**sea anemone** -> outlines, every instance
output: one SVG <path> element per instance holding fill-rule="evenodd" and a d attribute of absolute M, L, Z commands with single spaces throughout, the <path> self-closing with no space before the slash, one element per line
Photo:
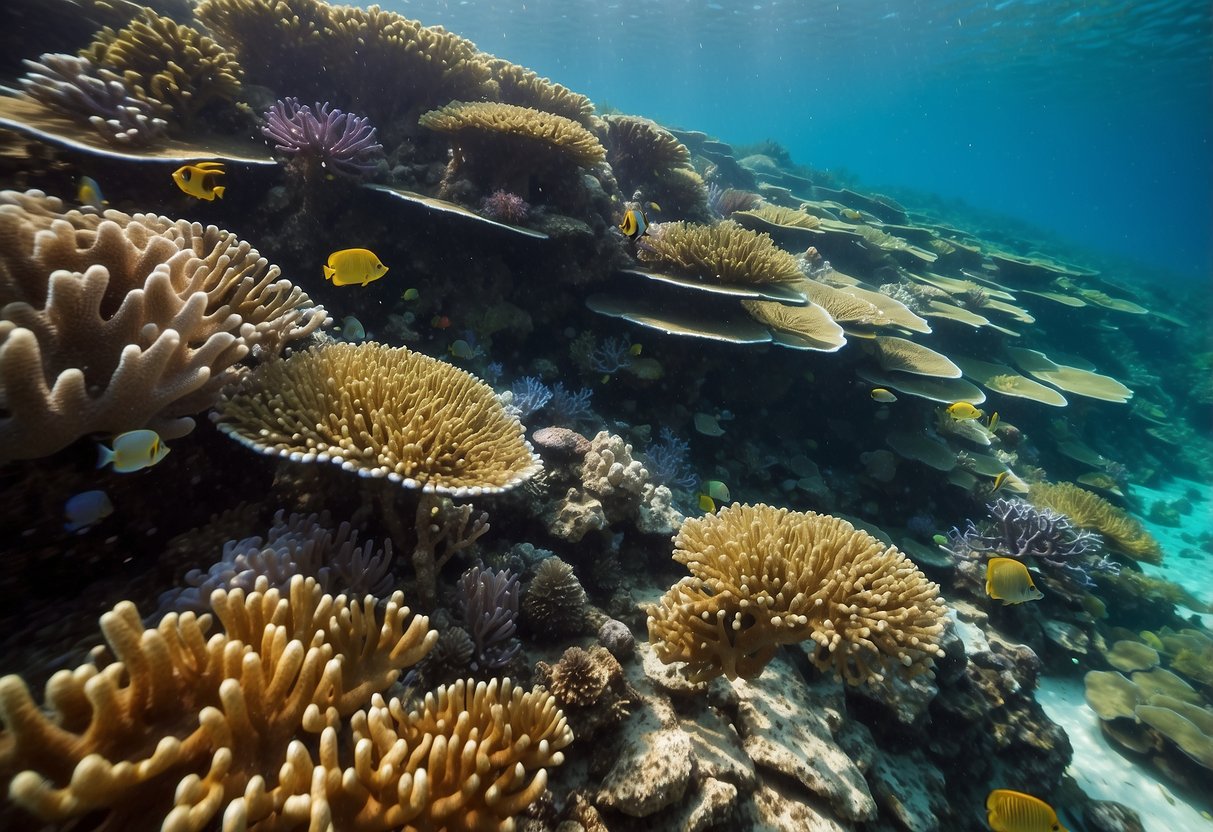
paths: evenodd
<path fill-rule="evenodd" d="M 328 103 L 316 104 L 314 108 L 299 104 L 297 98 L 289 97 L 275 103 L 264 115 L 266 122 L 262 128 L 263 135 L 275 142 L 276 149 L 311 164 L 317 164 L 349 175 L 360 176 L 372 172 L 384 149 L 376 140 L 376 129 L 369 124 L 369 119 L 328 107 Z"/>

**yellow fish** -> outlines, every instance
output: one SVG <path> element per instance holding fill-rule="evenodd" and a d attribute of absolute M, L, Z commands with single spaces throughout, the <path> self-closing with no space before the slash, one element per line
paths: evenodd
<path fill-rule="evenodd" d="M 146 429 L 124 432 L 113 439 L 112 449 L 100 444 L 97 469 L 112 463 L 114 472 L 130 473 L 155 465 L 169 453 L 169 448 L 162 443 L 159 435 L 155 431 Z"/>
<path fill-rule="evenodd" d="M 356 248 L 338 251 L 330 254 L 327 263 L 323 268 L 325 279 L 330 280 L 337 286 L 359 284 L 363 286 L 383 276 L 389 270 L 375 254 L 367 249 Z"/>
<path fill-rule="evenodd" d="M 624 217 L 619 227 L 623 234 L 630 239 L 635 239 L 643 235 L 647 232 L 648 222 L 644 212 L 635 208 L 630 208 L 625 212 Z"/>
<path fill-rule="evenodd" d="M 90 206 L 100 212 L 108 203 L 102 193 L 100 186 L 94 178 L 87 176 L 81 176 L 78 182 L 77 201 L 83 206 Z"/>
<path fill-rule="evenodd" d="M 840 211 L 840 214 L 846 219 L 852 221 L 859 221 L 863 219 L 863 214 L 855 209 L 845 208 Z"/>
<path fill-rule="evenodd" d="M 401 296 L 402 300 L 409 302 L 417 300 L 420 294 L 416 288 L 410 288 L 404 291 Z"/>
<path fill-rule="evenodd" d="M 947 413 L 954 419 L 958 421 L 977 419 L 982 418 L 983 412 L 967 401 L 957 401 L 947 407 Z"/>
<path fill-rule="evenodd" d="M 628 351 L 631 356 L 636 357 L 640 356 L 642 354 L 643 348 L 642 344 L 636 343 L 630 346 Z"/>
<path fill-rule="evenodd" d="M 995 478 L 992 486 L 991 493 L 999 491 L 1009 478 L 1009 471 L 1001 471 Z"/>
<path fill-rule="evenodd" d="M 998 412 L 993 412 L 989 418 L 987 429 L 992 433 L 996 432 L 999 422 L 999 416 Z"/>
<path fill-rule="evenodd" d="M 698 507 L 703 511 L 709 513 L 714 513 L 716 510 L 716 505 L 713 499 L 709 495 L 701 494 L 698 497 Z"/>
<path fill-rule="evenodd" d="M 1018 604 L 1043 598 L 1043 594 L 1035 585 L 1025 565 L 1018 560 L 1004 557 L 994 557 L 987 562 L 986 577 L 986 591 L 988 596 L 997 600 L 1002 600 L 1004 605 Z"/>
<path fill-rule="evenodd" d="M 989 827 L 996 832 L 1069 832 L 1060 824 L 1055 810 L 1047 803 L 1031 795 L 1011 790 L 997 789 L 990 792 L 986 802 Z"/>
<path fill-rule="evenodd" d="M 225 186 L 215 184 L 216 178 L 225 174 L 222 162 L 201 162 L 194 165 L 187 164 L 182 166 L 172 173 L 172 179 L 183 192 L 196 198 L 212 202 L 215 198 L 224 198 Z"/>
<path fill-rule="evenodd" d="M 872 389 L 870 393 L 872 400 L 883 403 L 891 403 L 897 401 L 896 395 L 887 389 L 878 387 Z"/>

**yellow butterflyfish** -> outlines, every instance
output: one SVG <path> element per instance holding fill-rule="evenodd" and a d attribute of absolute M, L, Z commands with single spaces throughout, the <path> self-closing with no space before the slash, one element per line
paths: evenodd
<path fill-rule="evenodd" d="M 386 274 L 388 269 L 372 251 L 360 248 L 342 250 L 330 254 L 327 263 L 323 268 L 325 279 L 330 280 L 337 286 L 358 284 L 364 286 Z"/>
<path fill-rule="evenodd" d="M 949 405 L 946 409 L 949 416 L 958 421 L 967 420 L 978 419 L 983 416 L 983 412 L 967 401 L 958 401 Z"/>
<path fill-rule="evenodd" d="M 636 343 L 630 346 L 628 351 L 630 356 L 637 357 L 642 354 L 643 348 L 642 344 Z"/>
<path fill-rule="evenodd" d="M 997 789 L 990 792 L 986 802 L 987 818 L 991 829 L 995 832 L 1069 832 L 1060 823 L 1053 807 L 1044 801 L 1031 795 L 1011 790 Z"/>
<path fill-rule="evenodd" d="M 111 448 L 100 444 L 97 469 L 112 463 L 114 471 L 120 473 L 130 473 L 155 465 L 167 455 L 170 450 L 162 442 L 158 433 L 152 430 L 143 429 L 123 433 L 114 438 Z"/>
<path fill-rule="evenodd" d="M 698 507 L 703 511 L 707 513 L 714 513 L 716 510 L 716 505 L 712 497 L 706 494 L 698 494 Z"/>
<path fill-rule="evenodd" d="M 986 592 L 989 597 L 998 600 L 1002 600 L 1004 605 L 1019 604 L 1043 598 L 1043 594 L 1035 585 L 1024 563 L 1015 559 L 1003 557 L 994 557 L 987 562 L 986 577 Z"/>
<path fill-rule="evenodd" d="M 208 201 L 212 201 L 217 198 L 224 198 L 225 186 L 216 184 L 216 179 L 220 176 L 225 176 L 225 171 L 222 162 L 198 162 L 200 163 L 183 165 L 171 174 L 172 179 L 183 192 L 196 198 Z"/>
<path fill-rule="evenodd" d="M 875 401 L 883 403 L 891 403 L 897 401 L 896 395 L 888 389 L 878 387 L 871 389 L 870 394 L 871 398 Z"/>

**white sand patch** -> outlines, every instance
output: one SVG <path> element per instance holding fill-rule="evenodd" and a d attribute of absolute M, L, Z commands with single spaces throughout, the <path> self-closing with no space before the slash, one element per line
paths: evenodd
<path fill-rule="evenodd" d="M 1035 696 L 1049 717 L 1063 727 L 1070 739 L 1074 750 L 1073 761 L 1067 771 L 1090 797 L 1101 800 L 1114 800 L 1138 811 L 1147 832 L 1213 832 L 1213 824 L 1175 793 L 1162 776 L 1127 759 L 1107 743 L 1098 726 L 1098 718 L 1085 702 L 1082 679 L 1042 678 Z"/>

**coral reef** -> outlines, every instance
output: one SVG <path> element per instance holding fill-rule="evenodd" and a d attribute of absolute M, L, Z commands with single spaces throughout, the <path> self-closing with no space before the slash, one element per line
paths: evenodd
<path fill-rule="evenodd" d="M 36 61 L 25 60 L 27 71 L 20 81 L 25 93 L 45 106 L 74 120 L 91 125 L 106 141 L 117 146 L 137 147 L 151 145 L 159 141 L 166 131 L 167 122 L 156 114 L 151 104 L 133 95 L 119 75 L 97 66 L 87 59 L 65 54 L 44 54 Z"/>
<path fill-rule="evenodd" d="M 133 603 L 124 602 L 102 617 L 101 626 L 116 661 L 101 667 L 90 665 L 57 674 L 48 682 L 46 697 L 54 718 L 43 715 L 18 676 L 0 679 L 1 772 L 10 777 L 11 799 L 45 821 L 58 821 L 102 810 L 115 828 L 202 828 L 232 803 L 269 802 L 291 788 L 289 773 L 278 766 L 298 757 L 304 746 L 294 740 L 296 733 L 328 730 L 394 681 L 401 670 L 418 662 L 439 637 L 424 617 L 412 616 L 397 592 L 380 611 L 371 595 L 361 602 L 324 594 L 314 580 L 295 576 L 285 594 L 261 581 L 253 593 L 216 591 L 211 602 L 224 631 L 206 639 L 212 617 L 168 614 L 157 628 L 145 631 Z"/>
<path fill-rule="evenodd" d="M 526 68 L 498 58 L 487 58 L 487 64 L 502 103 L 523 106 L 559 115 L 577 122 L 588 128 L 594 128 L 593 114 L 595 108 L 589 99 Z"/>
<path fill-rule="evenodd" d="M 54 453 L 85 434 L 153 428 L 166 438 L 182 436 L 194 427 L 189 416 L 213 405 L 221 387 L 238 376 L 237 363 L 250 354 L 263 360 L 267 370 L 286 344 L 305 338 L 325 322 L 326 313 L 234 234 L 215 228 L 143 214 L 130 216 L 110 209 L 104 216 L 64 210 L 61 201 L 35 191 L 0 193 L 0 392 L 5 403 L 0 422 L 0 459 L 32 458 Z"/>
<path fill-rule="evenodd" d="M 156 115 L 180 130 L 196 129 L 203 115 L 212 117 L 230 115 L 234 112 L 240 91 L 243 72 L 235 57 L 212 39 L 191 27 L 146 10 L 121 31 L 104 28 L 82 55 L 99 66 L 117 73 L 135 96 L 151 105 Z"/>
<path fill-rule="evenodd" d="M 1032 487 L 1028 499 L 1036 506 L 1049 509 L 1067 516 L 1075 526 L 1098 532 L 1109 546 L 1133 559 L 1155 564 L 1161 563 L 1163 554 L 1158 543 L 1141 524 L 1124 511 L 1098 495 L 1070 483 L 1038 483 Z"/>
<path fill-rule="evenodd" d="M 554 666 L 539 661 L 535 668 L 537 681 L 549 690 L 560 705 L 576 737 L 583 743 L 591 740 L 601 731 L 618 723 L 628 716 L 632 693 L 617 659 L 604 647 L 595 644 L 587 650 L 577 647 L 569 647 Z"/>
<path fill-rule="evenodd" d="M 305 177 L 317 169 L 331 169 L 351 176 L 362 176 L 372 171 L 383 154 L 382 146 L 375 141 L 376 132 L 367 119 L 318 103 L 313 107 L 299 104 L 298 99 L 289 97 L 275 103 L 264 115 L 265 123 L 261 128 L 263 135 L 275 143 L 275 148 L 289 155 L 303 167 Z"/>
<path fill-rule="evenodd" d="M 910 676 L 930 671 L 932 658 L 943 654 L 938 645 L 945 611 L 937 590 L 904 555 L 844 521 L 828 515 L 792 512 L 766 505 L 732 505 L 709 516 L 685 520 L 675 539 L 674 558 L 693 573 L 673 586 L 658 603 L 647 608 L 649 636 L 663 662 L 683 661 L 689 677 L 698 681 L 722 674 L 731 679 L 757 677 L 780 645 L 810 640 L 816 643 L 811 658 L 819 667 L 836 671 L 848 684 L 859 685 L 881 680 L 891 670 Z"/>
<path fill-rule="evenodd" d="M 730 220 L 711 226 L 690 224 L 681 222 L 650 225 L 650 234 L 638 240 L 637 256 L 641 262 L 662 269 L 666 269 L 709 283 L 744 284 L 788 283 L 802 280 L 801 272 L 793 257 L 775 246 L 769 235 L 752 232 Z"/>
<path fill-rule="evenodd" d="M 469 102 L 455 101 L 439 109 L 424 114 L 419 121 L 420 126 L 452 136 L 460 153 L 474 156 L 477 150 L 492 154 L 501 142 L 513 148 L 509 151 L 497 149 L 496 153 L 566 160 L 578 166 L 589 166 L 603 161 L 606 152 L 595 136 L 574 120 L 530 108 L 496 102 Z"/>
<path fill-rule="evenodd" d="M 583 631 L 587 624 L 587 596 L 571 565 L 556 557 L 550 557 L 540 562 L 522 600 L 522 609 L 524 618 L 531 630 L 549 636 L 559 636 Z"/>
<path fill-rule="evenodd" d="M 517 419 L 509 416 L 489 387 L 459 368 L 415 352 L 367 341 L 358 345 L 328 344 L 261 367 L 235 390 L 225 394 L 215 418 L 221 430 L 254 450 L 303 462 L 332 462 L 363 476 L 384 477 L 405 487 L 463 497 L 512 489 L 541 469 Z"/>

